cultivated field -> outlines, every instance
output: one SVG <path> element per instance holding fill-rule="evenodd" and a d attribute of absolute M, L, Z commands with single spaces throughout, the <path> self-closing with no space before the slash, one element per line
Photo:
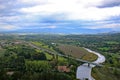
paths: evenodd
<path fill-rule="evenodd" d="M 97 59 L 97 55 L 91 53 L 84 49 L 84 48 L 70 45 L 69 45 L 60 44 L 56 47 L 60 49 L 58 50 L 61 50 L 64 54 L 73 56 L 74 57 L 79 58 L 90 61 L 93 61 Z"/>

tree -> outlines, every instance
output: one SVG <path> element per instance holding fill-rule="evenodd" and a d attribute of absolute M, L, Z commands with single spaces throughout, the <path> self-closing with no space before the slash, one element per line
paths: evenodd
<path fill-rule="evenodd" d="M 32 55 L 32 59 L 35 60 L 46 60 L 46 55 L 42 52 L 37 52 L 33 54 Z"/>

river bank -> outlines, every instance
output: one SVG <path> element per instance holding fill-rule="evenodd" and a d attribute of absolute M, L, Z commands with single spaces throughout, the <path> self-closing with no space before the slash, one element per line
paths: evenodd
<path fill-rule="evenodd" d="M 88 66 L 88 63 L 84 63 L 84 64 L 79 66 L 77 69 L 76 78 L 78 79 L 85 80 L 86 79 L 91 80 L 95 80 L 91 75 L 91 71 L 94 66 L 95 68 L 95 65 L 91 64 L 92 65 Z M 98 56 L 97 60 L 92 63 L 95 63 L 99 64 L 105 62 L 105 57 L 99 53 L 86 48 L 83 49 L 85 49 L 89 52 L 90 52 L 97 55 Z"/>

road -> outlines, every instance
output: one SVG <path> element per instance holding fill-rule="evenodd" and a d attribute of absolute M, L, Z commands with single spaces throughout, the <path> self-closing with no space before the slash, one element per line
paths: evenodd
<path fill-rule="evenodd" d="M 89 49 L 85 48 L 86 50 L 95 54 L 98 55 L 98 59 L 96 61 L 92 62 L 86 61 L 87 60 L 78 59 L 71 57 L 67 55 L 63 55 L 59 53 L 54 51 L 55 52 L 42 48 L 41 48 L 31 43 L 28 43 L 29 45 L 37 49 L 39 49 L 47 52 L 53 54 L 60 56 L 67 57 L 65 58 L 70 58 L 76 60 L 76 61 L 85 62 L 85 63 L 77 68 L 77 74 L 76 72 L 77 76 L 76 75 L 77 79 L 85 80 L 85 78 L 88 78 L 90 80 L 94 80 L 96 79 L 92 78 L 91 73 L 92 68 L 96 66 L 96 65 L 99 66 L 98 64 L 103 63 L 105 61 L 105 57 L 102 55 L 96 52 L 92 51 Z M 88 67 L 88 63 L 92 64 Z"/>
<path fill-rule="evenodd" d="M 55 51 L 53 51 L 39 47 L 31 43 L 28 43 L 29 45 L 37 49 L 39 49 L 43 51 L 47 52 L 51 54 L 60 56 L 68 58 L 81 62 L 88 63 L 98 66 L 102 66 L 103 65 L 97 64 L 97 63 L 84 60 L 72 57 L 73 56 L 65 55 L 61 54 Z M 89 49 L 84 48 L 87 50 Z"/>
<path fill-rule="evenodd" d="M 77 72 L 76 75 L 77 79 L 84 80 L 95 80 L 91 75 L 91 71 L 94 66 L 95 68 L 95 65 L 91 64 L 92 65 L 88 66 L 88 63 L 84 63 L 84 64 L 80 66 L 77 68 Z M 92 63 L 94 63 L 99 64 L 105 62 L 105 57 L 99 53 L 96 52 L 89 49 L 85 48 L 88 52 L 91 52 L 97 55 L 98 57 L 98 59 Z"/>

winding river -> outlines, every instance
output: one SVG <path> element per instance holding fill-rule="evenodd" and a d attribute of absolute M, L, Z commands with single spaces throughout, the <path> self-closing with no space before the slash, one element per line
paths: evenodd
<path fill-rule="evenodd" d="M 76 78 L 82 80 L 95 80 L 91 75 L 91 71 L 93 67 L 94 67 L 96 66 L 92 64 L 91 63 L 89 67 L 88 64 L 89 63 L 84 63 L 84 64 L 79 66 L 77 69 Z M 105 62 L 105 57 L 99 53 L 86 48 L 85 48 L 87 51 L 95 54 L 98 56 L 98 59 L 92 63 L 96 63 L 99 64 Z"/>

